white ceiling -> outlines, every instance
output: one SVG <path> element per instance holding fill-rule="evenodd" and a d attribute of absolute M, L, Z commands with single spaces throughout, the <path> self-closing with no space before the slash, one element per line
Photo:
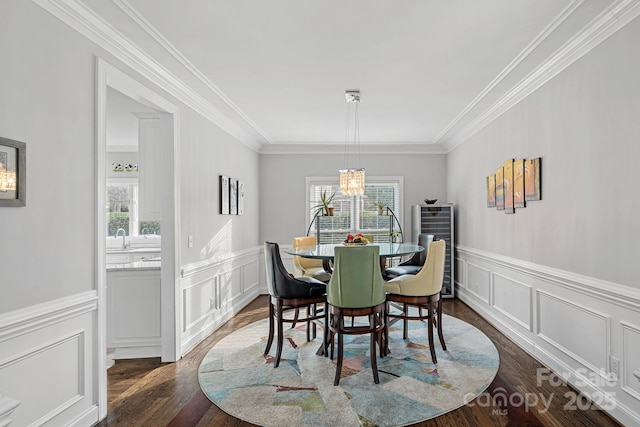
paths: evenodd
<path fill-rule="evenodd" d="M 202 81 L 209 85 L 218 100 L 236 113 L 233 119 L 262 143 L 262 152 L 337 144 L 344 147 L 346 116 L 345 89 L 360 89 L 362 98 L 359 107 L 361 145 L 375 147 L 411 147 L 444 152 L 492 117 L 488 114 L 507 99 L 516 99 L 524 84 L 537 74 L 561 48 L 591 25 L 591 21 L 616 2 L 609 0 L 326 0 L 321 1 L 287 0 L 183 0 L 179 1 L 135 0 L 114 0 L 116 4 L 132 16 Z"/>

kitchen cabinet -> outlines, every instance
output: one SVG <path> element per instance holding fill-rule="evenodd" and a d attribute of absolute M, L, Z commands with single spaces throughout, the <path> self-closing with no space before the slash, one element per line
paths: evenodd
<path fill-rule="evenodd" d="M 161 283 L 160 268 L 126 268 L 107 271 L 107 347 L 113 349 L 113 355 L 114 359 L 133 358 L 161 357 L 162 342 L 161 337 Z M 135 263 L 147 265 L 151 263 Z"/>

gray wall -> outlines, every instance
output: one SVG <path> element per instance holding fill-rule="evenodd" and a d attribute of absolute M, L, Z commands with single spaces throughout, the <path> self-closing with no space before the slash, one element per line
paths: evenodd
<path fill-rule="evenodd" d="M 640 83 L 640 57 L 637 53 L 637 42 L 640 38 L 640 20 L 636 19 L 452 152 L 447 155 L 447 196 L 457 207 L 457 243 L 470 247 L 546 266 L 640 288 L 639 276 L 634 266 L 637 261 L 637 240 L 640 235 L 640 222 L 635 219 L 640 209 L 638 185 L 638 158 L 640 154 Z M 507 159 L 542 157 L 542 200 L 528 203 L 526 208 L 517 210 L 513 216 L 485 206 L 485 177 L 493 173 Z"/>
<path fill-rule="evenodd" d="M 27 206 L 19 208 L 0 208 L 0 314 L 95 289 L 94 263 L 96 202 L 95 185 L 95 164 L 96 56 L 104 59 L 179 107 L 180 121 L 179 145 L 181 190 L 180 209 L 181 228 L 177 237 L 181 250 L 180 267 L 191 262 L 258 246 L 259 156 L 173 97 L 135 73 L 71 28 L 32 2 L 9 0 L 0 2 L 0 16 L 6 17 L 0 27 L 0 50 L 3 54 L 3 65 L 0 69 L 0 96 L 2 103 L 0 118 L 0 136 L 27 143 Z M 224 174 L 245 181 L 245 216 L 218 216 L 218 174 Z M 135 31 L 135 24 L 128 18 L 120 17 L 121 31 L 128 33 Z M 138 42 L 152 50 L 153 41 L 138 33 Z M 186 81 L 207 96 L 211 96 L 199 82 Z M 194 248 L 187 248 L 187 235 L 194 235 Z M 96 8 L 114 8 L 112 3 L 98 2 Z"/>
<path fill-rule="evenodd" d="M 308 207 L 303 203 L 306 199 L 305 178 L 309 176 L 314 177 L 338 177 L 338 170 L 345 167 L 343 153 L 332 155 L 292 155 L 262 155 L 260 162 L 261 169 L 260 194 L 260 241 L 272 240 L 284 244 L 290 244 L 294 236 L 305 235 L 308 225 Z M 403 227 L 407 236 L 410 231 L 410 206 L 421 202 L 426 198 L 438 198 L 441 202 L 445 201 L 445 155 L 408 154 L 386 155 L 362 154 L 359 166 L 365 167 L 367 176 L 404 176 L 404 186 Z"/>

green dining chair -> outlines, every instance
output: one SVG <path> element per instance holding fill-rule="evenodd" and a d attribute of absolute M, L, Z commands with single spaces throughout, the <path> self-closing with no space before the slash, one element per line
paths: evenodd
<path fill-rule="evenodd" d="M 348 247 L 336 246 L 334 256 L 334 270 L 327 288 L 327 300 L 329 307 L 329 330 L 332 360 L 334 351 L 334 338 L 337 334 L 338 346 L 338 355 L 334 385 L 338 385 L 340 380 L 342 368 L 344 351 L 344 335 L 355 335 L 370 334 L 370 355 L 374 381 L 377 385 L 379 381 L 376 358 L 376 343 L 380 348 L 381 357 L 385 330 L 385 313 L 386 309 L 384 283 L 380 268 L 379 247 L 372 245 L 364 246 Z M 364 324 L 359 321 L 354 324 L 345 325 L 345 317 L 361 317 L 365 317 L 368 321 Z M 325 355 L 329 352 L 325 341 Z"/>

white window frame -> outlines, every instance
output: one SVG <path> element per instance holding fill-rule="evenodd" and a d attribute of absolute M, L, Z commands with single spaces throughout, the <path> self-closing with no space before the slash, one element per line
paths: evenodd
<path fill-rule="evenodd" d="M 366 176 L 366 181 L 365 185 L 380 183 L 380 184 L 391 183 L 398 185 L 398 206 L 393 211 L 397 218 L 397 220 L 403 231 L 404 229 L 402 207 L 404 203 L 404 176 Z M 312 201 L 310 198 L 310 190 L 312 185 L 330 185 L 339 186 L 339 178 L 337 174 L 335 176 L 327 177 L 306 177 L 305 184 L 305 223 L 308 227 L 312 219 L 312 215 L 311 211 Z M 357 231 L 359 216 L 359 203 L 351 203 L 351 216 L 354 220 L 355 230 L 344 230 L 345 233 Z M 315 235 L 315 229 L 313 226 L 309 233 L 311 235 Z M 353 196 L 355 200 L 361 196 Z"/>
<path fill-rule="evenodd" d="M 129 237 L 139 236 L 138 230 L 139 226 L 138 198 L 139 180 L 136 178 L 107 178 L 106 182 L 106 186 L 129 187 L 131 195 L 131 200 L 129 208 Z"/>

